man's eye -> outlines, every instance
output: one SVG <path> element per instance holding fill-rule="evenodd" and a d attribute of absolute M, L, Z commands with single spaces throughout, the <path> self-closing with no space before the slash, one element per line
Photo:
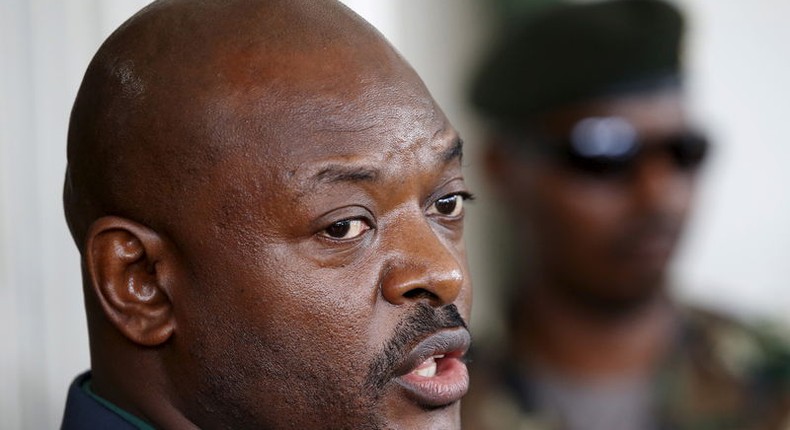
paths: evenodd
<path fill-rule="evenodd" d="M 440 215 L 450 217 L 456 217 L 461 215 L 463 211 L 463 202 L 465 198 L 463 194 L 452 194 L 440 198 L 434 202 L 428 210 L 429 214 Z"/>
<path fill-rule="evenodd" d="M 361 219 L 346 219 L 333 223 L 322 231 L 321 234 L 332 239 L 352 239 L 358 237 L 366 231 L 370 229 L 368 223 Z"/>

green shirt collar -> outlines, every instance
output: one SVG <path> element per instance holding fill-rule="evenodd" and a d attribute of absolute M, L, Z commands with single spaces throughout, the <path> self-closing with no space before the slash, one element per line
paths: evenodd
<path fill-rule="evenodd" d="M 81 387 L 89 396 L 127 421 L 140 430 L 156 430 L 153 426 L 140 418 L 122 409 L 116 405 L 94 393 L 91 387 L 91 379 L 87 378 L 83 383 Z"/>

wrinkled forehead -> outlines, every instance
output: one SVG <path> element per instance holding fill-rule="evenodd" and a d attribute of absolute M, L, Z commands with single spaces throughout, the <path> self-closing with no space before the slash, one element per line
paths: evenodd
<path fill-rule="evenodd" d="M 448 129 L 447 120 L 413 70 L 388 46 L 372 44 L 369 51 L 338 44 L 316 52 L 284 53 L 275 64 L 266 64 L 265 70 L 253 71 L 260 62 L 255 59 L 245 67 L 227 67 L 228 73 L 236 73 L 233 77 L 216 86 L 200 111 L 200 123 L 210 125 L 214 129 L 206 135 L 207 143 L 224 151 L 235 152 L 241 147 L 261 153 L 270 158 L 282 157 L 281 163 L 301 162 L 312 156 L 352 154 L 366 151 L 379 153 L 416 151 L 425 148 L 425 143 Z"/>

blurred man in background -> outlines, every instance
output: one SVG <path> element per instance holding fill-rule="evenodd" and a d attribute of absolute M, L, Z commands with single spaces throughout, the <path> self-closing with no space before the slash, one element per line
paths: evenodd
<path fill-rule="evenodd" d="M 681 14 L 669 4 L 653 0 L 619 0 L 588 4 L 557 4 L 535 11 L 507 31 L 480 70 L 472 90 L 472 103 L 491 121 L 486 163 L 489 175 L 512 220 L 519 268 L 510 291 L 506 347 L 479 348 L 470 394 L 465 401 L 464 425 L 472 429 L 560 429 L 583 430 L 717 429 L 779 428 L 786 418 L 790 397 L 790 355 L 782 343 L 723 316 L 679 304 L 671 296 L 668 267 L 692 204 L 697 177 L 708 152 L 708 141 L 692 124 L 684 107 L 680 52 L 684 24 Z"/>

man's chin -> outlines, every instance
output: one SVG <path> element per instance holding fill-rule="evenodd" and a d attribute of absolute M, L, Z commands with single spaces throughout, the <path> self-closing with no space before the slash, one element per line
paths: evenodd
<path fill-rule="evenodd" d="M 423 405 L 417 402 L 405 392 L 398 392 L 388 404 L 388 411 L 387 430 L 420 429 L 452 430 L 461 428 L 460 417 L 460 401 L 456 401 L 440 406 L 431 406 Z M 403 390 L 399 387 L 392 387 L 399 391 Z"/>
<path fill-rule="evenodd" d="M 579 287 L 566 290 L 566 293 L 574 304 L 589 313 L 610 318 L 627 317 L 644 309 L 666 294 L 662 276 L 650 276 L 636 281 L 622 282 L 614 281 L 592 288 Z"/>
<path fill-rule="evenodd" d="M 440 358 L 430 359 L 431 363 L 422 365 L 417 370 L 395 378 L 389 386 L 385 402 L 389 424 L 386 428 L 399 429 L 460 429 L 460 401 L 468 390 L 469 378 L 466 366 L 461 357 L 448 355 Z M 420 375 L 425 371 L 429 376 Z"/>

